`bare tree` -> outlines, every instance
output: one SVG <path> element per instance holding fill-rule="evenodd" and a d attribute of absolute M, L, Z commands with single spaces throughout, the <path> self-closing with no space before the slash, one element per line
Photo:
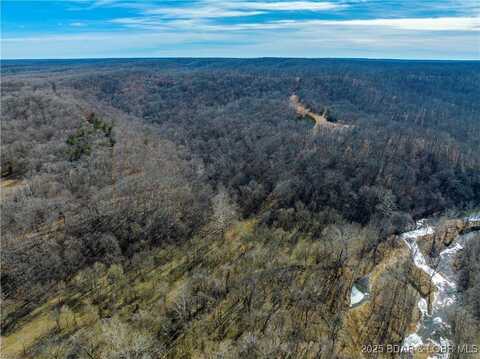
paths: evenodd
<path fill-rule="evenodd" d="M 222 187 L 219 191 L 217 195 L 214 196 L 212 200 L 213 206 L 213 213 L 212 222 L 215 233 L 220 233 L 222 239 L 228 226 L 232 224 L 234 220 L 238 218 L 238 212 L 236 204 L 232 200 L 226 190 Z"/>

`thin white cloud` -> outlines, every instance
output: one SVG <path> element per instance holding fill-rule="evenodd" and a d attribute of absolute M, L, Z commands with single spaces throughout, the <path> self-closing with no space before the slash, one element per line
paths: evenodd
<path fill-rule="evenodd" d="M 70 26 L 77 27 L 81 27 L 86 26 L 86 24 L 82 22 L 73 22 L 69 24 Z"/>
<path fill-rule="evenodd" d="M 320 11 L 336 9 L 343 7 L 346 5 L 343 5 L 331 2 L 303 1 L 287 1 L 267 2 L 257 1 L 245 2 L 247 1 L 240 2 L 236 2 L 232 1 L 231 6 L 235 8 L 248 9 L 268 10 L 273 11 Z"/>
<path fill-rule="evenodd" d="M 390 28 L 395 29 L 421 31 L 480 31 L 480 17 L 441 17 L 437 18 L 417 18 L 383 19 L 342 20 L 298 20 L 276 21 L 267 23 L 249 24 L 241 24 L 237 25 L 240 30 L 243 27 L 247 28 L 253 25 L 259 30 L 264 24 L 266 30 L 274 26 L 288 28 L 314 28 L 318 26 L 332 26 L 349 28 L 350 27 Z"/>
<path fill-rule="evenodd" d="M 280 11 L 322 11 L 338 9 L 347 6 L 330 2 L 304 1 L 278 1 L 274 2 L 254 1 L 229 1 L 207 0 L 187 6 L 169 6 L 150 8 L 145 9 L 143 13 L 146 15 L 158 15 L 166 17 L 191 18 L 209 18 L 236 17 L 260 15 L 267 12 Z"/>
<path fill-rule="evenodd" d="M 207 7 L 201 7 L 199 8 L 165 8 L 149 9 L 145 11 L 145 14 L 150 15 L 160 15 L 165 17 L 178 18 L 212 18 L 233 17 L 250 16 L 259 15 L 265 13 L 262 11 L 252 11 L 236 10 L 222 9 Z"/>
<path fill-rule="evenodd" d="M 402 30 L 421 31 L 480 31 L 480 17 L 450 17 L 428 18 L 375 19 L 349 20 L 281 20 L 265 22 L 247 22 L 232 24 L 218 24 L 209 22 L 208 18 L 200 17 L 189 20 L 166 20 L 160 17 L 151 16 L 149 17 L 123 18 L 114 19 L 110 22 L 117 24 L 132 27 L 136 27 L 146 29 L 158 29 L 158 27 L 168 27 L 178 29 L 201 31 L 235 31 L 244 30 L 297 29 L 313 29 L 319 26 L 330 26 L 350 28 L 370 27 L 371 28 L 389 28 Z"/>
<path fill-rule="evenodd" d="M 332 21 L 321 21 L 320 24 L 331 25 L 358 26 L 389 27 L 407 30 L 430 31 L 480 31 L 480 17 L 440 17 L 438 18 L 415 18 L 393 19 L 380 19 L 358 20 Z"/>
<path fill-rule="evenodd" d="M 239 30 L 254 29 L 258 30 L 279 29 L 314 29 L 320 26 L 328 26 L 340 28 L 357 28 L 361 27 L 378 28 L 387 28 L 403 30 L 420 31 L 480 31 L 480 18 L 470 17 L 443 17 L 441 18 L 416 18 L 394 19 L 379 19 L 357 20 L 284 20 L 262 23 L 249 23 L 230 25 L 211 25 L 209 29 L 234 30 Z"/>
<path fill-rule="evenodd" d="M 26 43 L 41 43 L 71 41 L 106 41 L 112 39 L 113 36 L 119 36 L 118 34 L 108 35 L 110 34 L 96 33 L 89 33 L 87 34 L 58 35 L 44 35 L 24 37 L 20 37 L 2 38 L 2 44 L 11 43 L 19 43 L 17 44 Z"/>

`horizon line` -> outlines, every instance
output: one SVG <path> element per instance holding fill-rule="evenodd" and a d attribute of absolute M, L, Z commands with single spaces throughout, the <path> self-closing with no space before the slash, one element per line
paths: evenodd
<path fill-rule="evenodd" d="M 70 61 L 93 60 L 164 60 L 187 59 L 220 60 L 248 60 L 271 59 L 316 60 L 356 60 L 379 61 L 415 61 L 454 62 L 480 62 L 480 56 L 478 59 L 460 58 L 453 58 L 449 59 L 445 58 L 411 58 L 367 57 L 297 57 L 269 56 L 247 57 L 240 57 L 216 56 L 212 57 L 204 56 L 200 56 L 196 57 L 192 56 L 166 56 L 164 57 L 73 57 L 69 58 L 65 57 L 53 58 L 0 58 L 0 62 L 9 61 Z"/>

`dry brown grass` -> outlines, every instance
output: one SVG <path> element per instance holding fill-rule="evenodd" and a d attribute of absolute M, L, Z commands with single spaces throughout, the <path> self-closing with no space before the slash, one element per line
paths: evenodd
<path fill-rule="evenodd" d="M 27 184 L 25 181 L 16 179 L 0 179 L 0 197 L 2 201 L 14 195 L 16 191 L 17 191 L 27 186 Z"/>

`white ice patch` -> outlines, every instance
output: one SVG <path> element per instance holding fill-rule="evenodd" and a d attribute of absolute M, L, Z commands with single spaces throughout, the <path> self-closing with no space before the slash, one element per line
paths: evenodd
<path fill-rule="evenodd" d="M 411 349 L 412 348 L 416 348 L 422 345 L 423 345 L 423 341 L 421 337 L 416 333 L 412 333 L 412 334 L 405 338 L 403 344 L 403 348 Z"/>
<path fill-rule="evenodd" d="M 470 222 L 480 222 L 480 213 L 478 214 L 473 214 L 466 218 L 467 221 Z"/>
<path fill-rule="evenodd" d="M 360 291 L 354 284 L 351 291 L 350 306 L 351 306 L 355 305 L 359 303 L 364 299 L 365 295 L 365 294 Z"/>
<path fill-rule="evenodd" d="M 428 315 L 428 304 L 426 299 L 422 297 L 419 301 L 418 303 L 418 307 L 422 315 L 422 317 L 423 319 L 423 316 Z"/>
<path fill-rule="evenodd" d="M 416 239 L 416 238 L 434 234 L 434 229 L 430 226 L 425 226 L 427 227 L 422 227 L 402 234 L 402 238 L 407 239 Z M 418 224 L 417 222 L 417 227 L 421 223 L 420 221 Z"/>
<path fill-rule="evenodd" d="M 442 257 L 454 254 L 464 248 L 463 247 L 460 243 L 455 243 L 455 245 L 446 249 L 439 254 L 442 256 Z"/>

